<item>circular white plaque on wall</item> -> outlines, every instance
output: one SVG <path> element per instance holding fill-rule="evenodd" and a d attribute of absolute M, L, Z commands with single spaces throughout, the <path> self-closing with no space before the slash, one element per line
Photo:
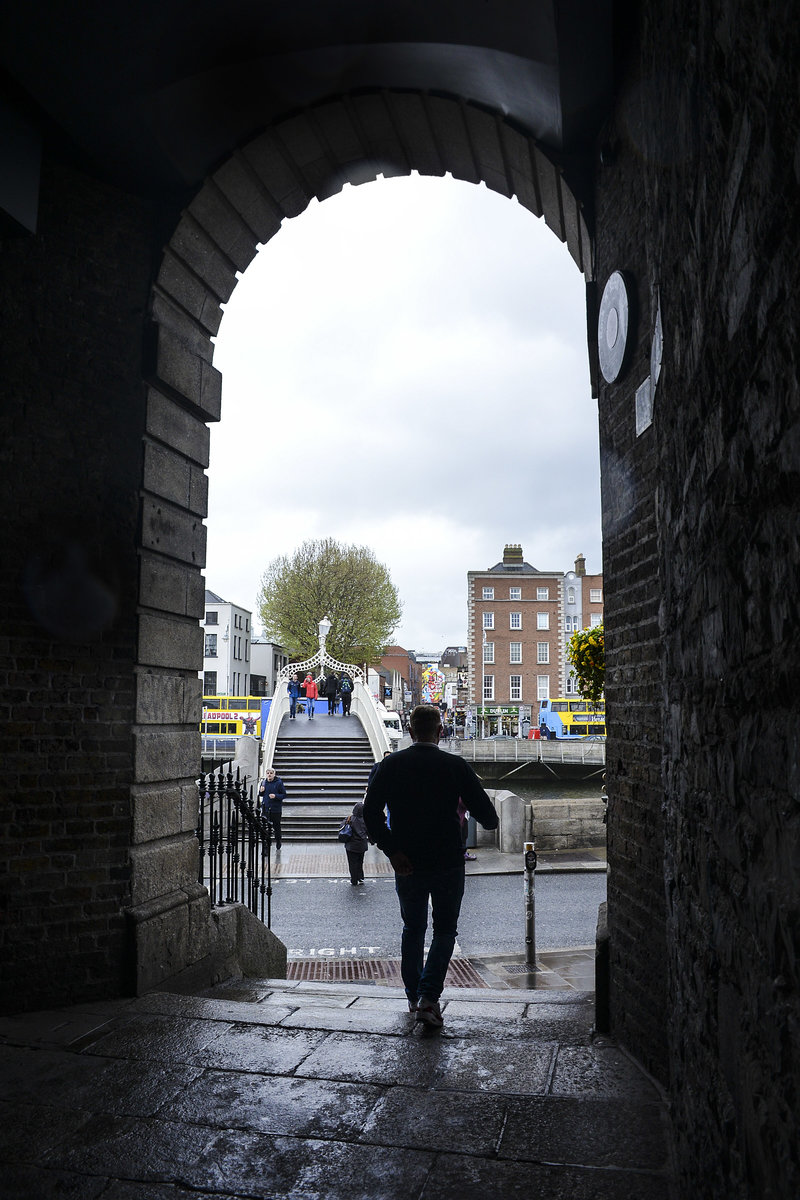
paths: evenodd
<path fill-rule="evenodd" d="M 598 341 L 599 363 L 603 378 L 610 383 L 615 381 L 619 375 L 624 361 L 627 346 L 629 315 L 629 304 L 627 288 L 622 274 L 616 270 L 609 278 L 604 290 L 600 306 L 598 324 Z"/>

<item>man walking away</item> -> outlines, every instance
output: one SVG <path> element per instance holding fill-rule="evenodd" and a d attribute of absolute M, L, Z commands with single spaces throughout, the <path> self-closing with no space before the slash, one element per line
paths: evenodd
<path fill-rule="evenodd" d="M 368 786 L 363 812 L 370 839 L 388 856 L 393 867 L 402 920 L 401 971 L 410 1011 L 415 1013 L 417 1021 L 438 1029 L 443 1023 L 439 1001 L 457 933 L 457 925 L 464 889 L 464 852 L 462 848 L 459 800 L 486 830 L 498 827 L 498 815 L 473 769 L 463 759 L 438 749 L 442 730 L 440 712 L 431 705 L 419 705 L 410 716 L 411 746 L 383 760 Z M 429 896 L 433 914 L 433 935 L 427 959 L 423 961 Z"/>
<path fill-rule="evenodd" d="M 348 675 L 342 674 L 340 681 L 340 688 L 342 708 L 342 715 L 349 717 L 352 697 L 352 681 Z"/>

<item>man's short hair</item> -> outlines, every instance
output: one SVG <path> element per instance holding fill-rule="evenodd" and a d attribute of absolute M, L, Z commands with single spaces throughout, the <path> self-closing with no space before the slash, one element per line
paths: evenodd
<path fill-rule="evenodd" d="M 432 705 L 422 704 L 415 707 L 411 714 L 409 721 L 412 732 L 419 737 L 428 738 L 434 734 L 441 725 L 441 716 L 439 710 Z"/>

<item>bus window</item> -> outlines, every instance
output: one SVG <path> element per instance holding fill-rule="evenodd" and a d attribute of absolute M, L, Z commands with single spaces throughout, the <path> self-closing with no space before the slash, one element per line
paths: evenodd
<path fill-rule="evenodd" d="M 569 701 L 569 710 L 575 712 L 585 708 L 585 701 Z"/>
<path fill-rule="evenodd" d="M 549 701 L 545 699 L 540 702 L 540 710 L 544 710 L 548 708 Z"/>
<path fill-rule="evenodd" d="M 573 724 L 570 729 L 570 733 L 576 736 L 583 736 L 587 734 L 588 730 L 586 724 Z"/>
<path fill-rule="evenodd" d="M 564 712 L 568 711 L 568 706 L 567 702 L 561 701 L 553 701 L 552 706 L 552 712 Z"/>

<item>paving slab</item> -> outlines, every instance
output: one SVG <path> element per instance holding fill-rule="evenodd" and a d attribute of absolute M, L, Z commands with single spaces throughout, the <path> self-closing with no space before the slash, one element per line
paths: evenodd
<path fill-rule="evenodd" d="M 299 1076 L 367 1082 L 385 1086 L 405 1084 L 423 1088 L 427 1086 L 441 1056 L 443 1042 L 438 1038 L 420 1039 L 408 1037 L 404 1038 L 366 1037 L 349 1033 L 329 1035 L 305 1060 L 294 1073 Z"/>
<path fill-rule="evenodd" d="M 645 1101 L 656 1102 L 659 1098 L 657 1086 L 631 1059 L 615 1046 L 560 1046 L 552 1082 L 553 1095 L 620 1097 L 638 1097 Z"/>
<path fill-rule="evenodd" d="M 303 1005 L 284 1019 L 281 1023 L 284 1028 L 304 1028 L 392 1035 L 400 1037 L 407 1036 L 414 1023 L 413 1015 L 401 1012 L 384 1010 L 378 1007 L 370 1008 L 319 1008 L 312 1005 Z"/>
<path fill-rule="evenodd" d="M 189 1062 L 195 1053 L 220 1036 L 220 1026 L 215 1022 L 195 1018 L 145 1013 L 141 1013 L 116 1022 L 110 1030 L 100 1029 L 92 1041 L 83 1045 L 85 1052 L 112 1057 L 163 1062 Z"/>
<path fill-rule="evenodd" d="M 518 1043 L 511 1049 L 508 1044 L 474 1039 L 459 1039 L 443 1041 L 429 1084 L 431 1089 L 465 1092 L 540 1095 L 545 1093 L 552 1073 L 557 1047 L 555 1043 Z"/>
<path fill-rule="evenodd" d="M 426 1185 L 426 1194 L 439 1200 L 485 1200 L 489 1197 L 500 1197 L 504 1200 L 591 1200 L 671 1200 L 669 1182 L 664 1176 L 624 1170 L 615 1171 L 514 1162 L 492 1161 L 460 1155 L 439 1155 Z"/>
<path fill-rule="evenodd" d="M 662 1171 L 668 1166 L 661 1104 L 626 1100 L 597 1100 L 587 1103 L 572 1097 L 550 1097 L 525 1096 L 510 1099 L 506 1107 L 506 1120 L 499 1157 L 516 1161 L 545 1161 L 570 1165 Z"/>
<path fill-rule="evenodd" d="M 464 1155 L 494 1156 L 500 1141 L 505 1119 L 505 1105 L 502 1098 L 487 1094 L 466 1092 L 424 1091 L 395 1086 L 376 1105 L 365 1124 L 361 1140 L 383 1145 L 394 1145 L 413 1149 L 448 1150 Z M 413 1112 L 413 1121 L 407 1118 Z"/>
<path fill-rule="evenodd" d="M 13 1095 L 19 1103 L 39 1104 L 44 1100 L 49 1107 L 71 1111 L 81 1110 L 90 1113 L 113 1111 L 121 1115 L 144 1116 L 155 1114 L 161 1107 L 200 1075 L 200 1069 L 184 1066 L 110 1058 L 26 1047 L 0 1047 L 0 1071 L 6 1095 Z"/>
<path fill-rule="evenodd" d="M 242 1025 L 233 1025 L 192 1055 L 193 1063 L 207 1067 L 239 1071 L 273 1074 L 291 1074 L 325 1038 L 325 1032 L 314 1030 L 300 1030 Z"/>
<path fill-rule="evenodd" d="M 170 1016 L 191 1017 L 227 1023 L 277 1024 L 293 1010 L 294 1004 L 286 1004 L 286 993 L 282 994 L 277 1003 L 272 994 L 268 995 L 260 1002 L 238 1001 L 226 998 L 188 997 L 155 992 L 139 998 L 135 1002 L 135 1012 Z M 330 1003 L 344 1004 L 346 1000 L 330 998 Z"/>
<path fill-rule="evenodd" d="M 371 1112 L 384 1095 L 384 1089 L 370 1085 L 255 1074 L 232 1075 L 229 1071 L 206 1070 L 160 1111 L 160 1116 L 169 1121 L 197 1123 L 225 1128 L 237 1128 L 265 1133 L 352 1140 L 359 1136 Z"/>

